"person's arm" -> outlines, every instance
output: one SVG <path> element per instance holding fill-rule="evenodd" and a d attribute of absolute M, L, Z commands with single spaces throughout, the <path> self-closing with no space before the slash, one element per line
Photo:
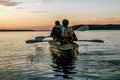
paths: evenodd
<path fill-rule="evenodd" d="M 72 40 L 75 41 L 77 41 L 78 40 L 76 36 L 76 35 L 72 29 L 71 27 L 72 36 Z"/>
<path fill-rule="evenodd" d="M 78 40 L 73 30 L 73 40 L 76 41 Z"/>

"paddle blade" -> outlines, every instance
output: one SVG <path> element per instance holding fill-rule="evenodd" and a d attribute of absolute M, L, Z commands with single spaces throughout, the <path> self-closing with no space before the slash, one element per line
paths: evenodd
<path fill-rule="evenodd" d="M 99 40 L 95 39 L 96 40 L 92 40 L 89 42 L 95 42 L 104 43 L 104 41 L 103 40 Z"/>
<path fill-rule="evenodd" d="M 36 39 L 34 40 L 28 40 L 25 42 L 29 44 L 32 43 L 43 42 L 43 40 L 48 37 L 50 36 L 39 36 L 34 38 Z M 48 42 L 46 40 L 44 42 Z"/>
<path fill-rule="evenodd" d="M 43 41 L 37 40 L 27 40 L 26 43 L 31 44 L 29 43 L 34 43 L 41 42 Z"/>
<path fill-rule="evenodd" d="M 84 31 L 89 30 L 89 26 L 85 25 L 87 26 L 82 26 L 77 29 L 79 31 Z"/>
<path fill-rule="evenodd" d="M 36 39 L 34 40 L 39 40 L 37 41 L 41 40 L 40 41 L 48 37 L 43 36 L 39 36 L 34 38 Z"/>

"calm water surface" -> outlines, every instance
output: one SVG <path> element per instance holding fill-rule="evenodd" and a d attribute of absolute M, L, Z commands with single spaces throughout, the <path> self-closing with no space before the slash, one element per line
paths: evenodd
<path fill-rule="evenodd" d="M 55 60 L 53 58 L 49 50 L 49 46 L 48 42 L 44 42 L 31 44 L 26 44 L 25 41 L 29 39 L 34 39 L 34 37 L 39 36 L 45 36 L 49 35 L 49 31 L 47 32 L 0 32 L 0 80 L 69 80 L 67 79 L 74 80 L 120 80 L 120 31 L 85 31 L 75 32 L 79 40 L 86 40 L 97 39 L 104 40 L 104 43 L 86 42 L 76 42 L 79 46 L 79 52 L 76 59 L 77 60 L 66 62 Z"/>

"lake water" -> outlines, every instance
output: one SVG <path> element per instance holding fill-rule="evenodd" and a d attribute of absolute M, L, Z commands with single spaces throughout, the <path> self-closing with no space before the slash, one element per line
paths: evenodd
<path fill-rule="evenodd" d="M 68 63 L 55 62 L 53 59 L 51 54 L 49 50 L 49 46 L 48 42 L 43 42 L 31 44 L 26 44 L 25 41 L 29 39 L 33 39 L 37 36 L 45 36 L 49 35 L 50 31 L 42 32 L 0 32 L 0 80 L 69 80 L 67 79 L 74 80 L 120 80 L 120 31 L 114 30 L 108 31 L 110 30 L 106 31 L 77 31 L 75 32 L 79 40 L 88 40 L 97 39 L 104 40 L 104 43 L 90 42 L 76 42 L 79 46 L 79 52 L 76 59 L 75 60 Z"/>

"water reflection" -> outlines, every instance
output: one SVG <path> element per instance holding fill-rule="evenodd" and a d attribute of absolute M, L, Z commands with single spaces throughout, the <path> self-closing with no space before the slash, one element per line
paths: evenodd
<path fill-rule="evenodd" d="M 27 56 L 27 60 L 31 61 L 32 62 L 40 62 L 40 58 L 42 55 L 43 53 L 44 55 L 44 51 L 43 47 L 35 47 L 35 54 L 30 54 Z"/>
<path fill-rule="evenodd" d="M 49 44 L 44 42 L 40 43 L 30 44 L 26 44 L 25 41 L 29 39 L 33 39 L 35 36 L 42 35 L 46 36 L 50 33 L 48 32 L 1 32 L 0 37 L 0 80 L 66 80 L 70 79 L 75 80 L 120 80 L 120 35 L 119 37 L 120 31 L 89 31 L 85 32 L 77 32 L 78 38 L 78 39 L 82 40 L 87 39 L 85 40 L 94 39 L 100 39 L 105 41 L 105 42 L 101 44 L 102 43 L 81 42 L 77 42 L 79 45 L 79 52 L 81 52 L 77 55 L 77 59 L 74 61 L 68 61 L 56 59 L 52 58 L 49 51 Z M 41 47 L 43 48 L 45 49 L 41 49 Z M 27 56 L 27 61 L 26 59 Z"/>
<path fill-rule="evenodd" d="M 73 79 L 72 75 L 77 73 L 73 70 L 75 70 L 75 60 L 65 60 L 58 58 L 57 58 L 53 56 L 52 60 L 53 64 L 54 65 L 51 65 L 53 69 L 54 72 L 56 72 L 56 74 L 53 74 L 57 77 L 60 77 L 68 79 Z"/>

